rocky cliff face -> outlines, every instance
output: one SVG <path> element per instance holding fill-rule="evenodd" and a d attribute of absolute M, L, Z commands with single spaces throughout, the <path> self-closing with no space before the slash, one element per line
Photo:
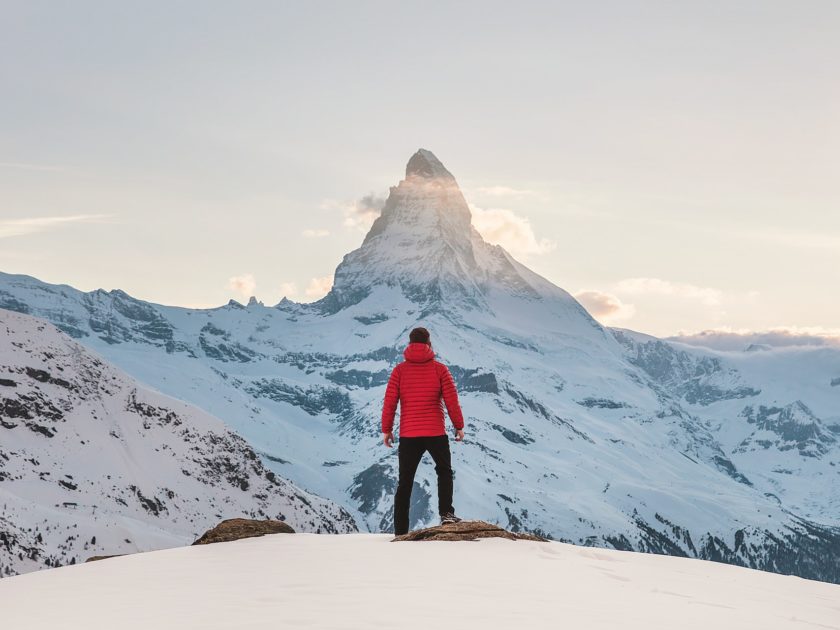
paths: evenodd
<path fill-rule="evenodd" d="M 273 471 L 346 507 L 364 530 L 389 530 L 396 473 L 396 453 L 381 446 L 378 425 L 384 386 L 412 327 L 422 324 L 432 331 L 434 347 L 457 379 L 467 423 L 467 442 L 453 446 L 457 510 L 465 517 L 488 519 L 509 529 L 585 544 L 700 557 L 836 581 L 840 515 L 839 452 L 833 427 L 840 425 L 832 380 L 840 371 L 840 353 L 830 349 L 736 353 L 713 352 L 601 326 L 566 292 L 524 267 L 500 247 L 486 244 L 470 224 L 469 209 L 452 175 L 427 150 L 416 153 L 360 248 L 347 255 L 337 269 L 334 290 L 322 301 L 309 305 L 284 301 L 272 308 L 255 301 L 203 310 L 171 308 L 134 300 L 120 291 L 83 293 L 20 276 L 0 276 L 0 305 L 46 318 L 144 382 L 213 413 L 246 438 Z M 422 465 L 413 493 L 412 525 L 434 523 L 434 472 Z M 799 400 L 815 420 L 809 430 Z"/>
<path fill-rule="evenodd" d="M 249 445 L 216 419 L 188 405 L 145 388 L 44 321 L 0 309 L 0 505 L 0 576 L 74 563 L 92 555 L 128 553 L 188 543 L 223 516 L 282 519 L 301 531 L 344 532 L 356 530 L 352 517 L 338 506 L 305 492 L 266 468 Z"/>

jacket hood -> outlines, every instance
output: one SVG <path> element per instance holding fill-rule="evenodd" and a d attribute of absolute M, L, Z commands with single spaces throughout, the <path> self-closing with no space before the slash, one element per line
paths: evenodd
<path fill-rule="evenodd" d="M 423 343 L 410 343 L 405 350 L 403 354 L 406 361 L 417 363 L 427 362 L 435 358 L 435 354 L 431 347 Z"/>

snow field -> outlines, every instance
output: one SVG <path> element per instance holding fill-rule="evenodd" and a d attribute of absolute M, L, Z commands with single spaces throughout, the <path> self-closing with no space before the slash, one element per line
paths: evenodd
<path fill-rule="evenodd" d="M 362 534 L 336 536 L 297 534 L 269 536 L 220 544 L 164 550 L 10 578 L 0 582 L 0 605 L 4 627 L 20 630 L 55 628 L 98 630 L 198 629 L 327 628 L 333 629 L 496 628 L 674 629 L 686 630 L 840 628 L 840 586 L 698 560 L 572 546 L 564 544 L 489 539 L 476 542 L 391 543 L 388 535 Z"/>

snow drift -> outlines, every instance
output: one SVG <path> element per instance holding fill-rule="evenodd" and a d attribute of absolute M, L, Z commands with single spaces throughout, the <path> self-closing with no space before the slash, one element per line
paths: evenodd
<path fill-rule="evenodd" d="M 204 630 L 299 628 L 326 629 L 537 628 L 704 630 L 715 629 L 807 630 L 840 628 L 840 587 L 711 562 L 572 546 L 567 544 L 487 539 L 477 542 L 390 542 L 390 536 L 366 534 L 331 536 L 285 534 L 218 544 L 145 553 L 0 580 L 0 607 L 4 626 L 18 630 L 68 629 L 101 630 L 195 629 Z"/>

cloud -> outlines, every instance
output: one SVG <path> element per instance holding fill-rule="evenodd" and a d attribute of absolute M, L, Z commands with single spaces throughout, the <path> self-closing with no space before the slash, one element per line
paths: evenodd
<path fill-rule="evenodd" d="M 573 295 L 587 310 L 594 317 L 605 324 L 612 324 L 613 322 L 625 320 L 632 318 L 635 314 L 635 307 L 631 304 L 625 304 L 617 297 L 613 295 L 595 290 L 584 290 Z"/>
<path fill-rule="evenodd" d="M 471 206 L 473 225 L 486 241 L 500 245 L 515 256 L 523 256 L 547 253 L 555 248 L 556 244 L 548 239 L 537 239 L 529 220 L 507 209 L 483 209 L 479 207 Z"/>
<path fill-rule="evenodd" d="M 42 165 L 29 163 L 13 162 L 0 162 L 0 168 L 10 168 L 24 170 L 47 171 L 54 172 L 63 170 L 63 167 L 52 165 Z"/>
<path fill-rule="evenodd" d="M 281 297 L 287 297 L 291 299 L 298 294 L 298 288 L 296 282 L 284 282 L 280 284 L 279 289 Z"/>
<path fill-rule="evenodd" d="M 43 232 L 62 227 L 70 224 L 99 222 L 112 216 L 101 214 L 87 214 L 81 215 L 42 217 L 19 219 L 0 220 L 0 238 L 7 238 Z"/>
<path fill-rule="evenodd" d="M 236 292 L 245 297 L 249 297 L 253 295 L 256 288 L 256 282 L 254 277 L 251 273 L 247 273 L 229 278 L 228 284 L 228 288 Z"/>
<path fill-rule="evenodd" d="M 788 247 L 810 249 L 827 249 L 835 251 L 840 250 L 840 235 L 836 234 L 802 231 L 781 230 L 772 229 L 762 231 L 747 233 L 747 236 Z"/>
<path fill-rule="evenodd" d="M 762 331 L 754 331 L 746 329 L 715 328 L 693 333 L 680 333 L 667 339 L 692 345 L 701 346 L 719 350 L 742 350 L 751 345 L 778 347 L 825 346 L 835 346 L 840 347 L 840 329 L 836 329 L 821 327 L 811 327 L 781 326 Z"/>
<path fill-rule="evenodd" d="M 715 288 L 703 287 L 687 283 L 673 282 L 656 278 L 642 277 L 624 279 L 616 284 L 617 292 L 633 295 L 656 295 L 673 296 L 697 301 L 707 306 L 720 306 L 723 295 L 721 291 Z"/>
<path fill-rule="evenodd" d="M 478 187 L 472 190 L 473 193 L 480 195 L 498 197 L 538 197 L 539 195 L 535 191 L 527 189 L 522 189 L 506 186 L 488 186 L 484 187 Z"/>
<path fill-rule="evenodd" d="M 344 226 L 355 228 L 365 233 L 380 214 L 386 200 L 385 198 L 371 193 L 352 203 L 343 205 L 344 221 Z"/>
<path fill-rule="evenodd" d="M 284 282 L 279 285 L 280 295 L 294 301 L 300 301 L 302 297 L 304 301 L 312 301 L 317 300 L 325 296 L 332 287 L 333 281 L 333 276 L 329 276 L 317 277 L 310 280 L 302 296 L 296 282 Z"/>
<path fill-rule="evenodd" d="M 332 274 L 327 276 L 312 278 L 305 291 L 306 297 L 316 300 L 325 296 L 330 290 L 333 284 L 333 278 Z"/>
<path fill-rule="evenodd" d="M 302 235 L 306 238 L 322 238 L 330 235 L 330 231 L 323 229 L 306 229 L 302 231 Z"/>

